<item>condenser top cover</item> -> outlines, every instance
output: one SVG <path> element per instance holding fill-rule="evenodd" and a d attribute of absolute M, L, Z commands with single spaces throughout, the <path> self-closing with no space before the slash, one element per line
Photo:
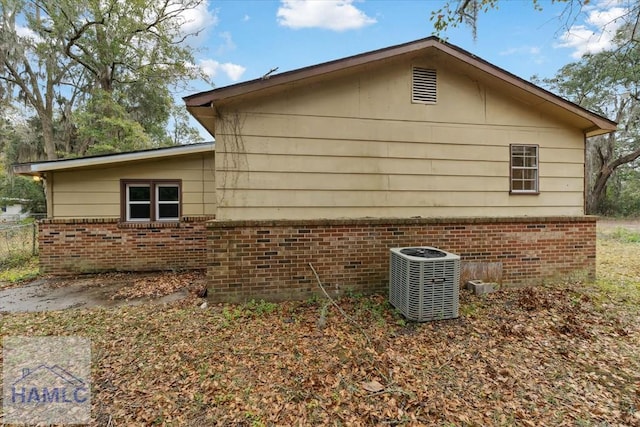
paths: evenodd
<path fill-rule="evenodd" d="M 426 259 L 432 259 L 445 260 L 460 259 L 460 256 L 432 247 L 405 247 L 401 248 L 390 248 L 391 251 L 407 259 L 415 261 L 423 261 Z"/>

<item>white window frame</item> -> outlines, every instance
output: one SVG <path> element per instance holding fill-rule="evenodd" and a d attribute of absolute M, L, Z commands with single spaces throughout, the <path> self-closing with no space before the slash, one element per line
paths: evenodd
<path fill-rule="evenodd" d="M 540 153 L 539 145 L 533 144 L 510 144 L 510 193 L 515 194 L 539 194 L 539 175 Z M 522 159 L 531 158 L 535 158 L 535 166 L 514 165 L 514 148 L 522 148 L 522 147 L 531 149 L 531 148 L 535 149 L 535 156 L 530 156 L 524 155 Z M 524 178 L 520 179 L 514 178 L 514 170 L 531 171 L 535 171 L 535 178 L 531 179 Z M 514 189 L 514 182 L 531 182 L 535 185 L 533 189 Z"/>
<path fill-rule="evenodd" d="M 181 180 L 155 180 L 133 179 L 121 179 L 121 190 L 124 194 L 120 197 L 123 205 L 121 208 L 121 220 L 127 222 L 139 223 L 150 222 L 173 222 L 180 221 L 182 213 L 182 184 Z M 130 187 L 149 187 L 150 201 L 134 201 L 130 200 Z M 159 189 L 164 187 L 172 187 L 178 189 L 178 201 L 159 201 Z M 150 218 L 131 218 L 130 205 L 142 205 L 144 204 L 149 205 Z M 178 217 L 167 217 L 159 218 L 160 206 L 168 204 L 174 204 L 178 206 Z"/>
<path fill-rule="evenodd" d="M 171 217 L 161 218 L 159 216 L 160 209 L 160 205 L 174 205 L 174 204 L 178 206 L 178 215 L 180 215 L 180 185 L 176 183 L 157 183 L 155 186 L 155 215 L 157 221 L 179 221 L 179 216 L 175 217 Z M 178 192 L 178 201 L 160 201 L 159 193 L 161 187 L 168 187 L 177 188 Z"/>
<path fill-rule="evenodd" d="M 150 183 L 131 183 L 127 183 L 125 187 L 126 195 L 126 204 L 125 209 L 127 222 L 147 222 L 151 221 L 151 217 L 147 218 L 131 218 L 131 211 L 129 207 L 132 205 L 149 205 L 150 216 L 152 211 L 151 206 L 152 192 Z M 149 194 L 149 201 L 134 201 L 130 200 L 130 187 L 146 187 L 150 189 Z"/>

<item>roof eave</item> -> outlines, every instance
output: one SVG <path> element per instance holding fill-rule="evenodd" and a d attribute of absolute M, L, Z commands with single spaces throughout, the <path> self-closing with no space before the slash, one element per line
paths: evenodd
<path fill-rule="evenodd" d="M 617 123 L 590 111 L 486 61 L 462 49 L 434 37 L 424 39 L 357 55 L 291 71 L 271 76 L 267 79 L 257 79 L 221 88 L 195 94 L 183 98 L 188 109 L 200 107 L 211 106 L 220 101 L 312 77 L 386 59 L 394 56 L 406 54 L 432 47 L 450 55 L 461 61 L 498 78 L 503 81 L 553 104 L 589 121 L 599 129 L 595 134 L 611 133 L 617 129 Z M 594 134 L 594 130 L 585 130 L 585 134 Z"/>
<path fill-rule="evenodd" d="M 209 141 L 208 143 L 196 144 L 174 147 L 158 150 L 152 150 L 114 154 L 102 156 L 80 158 L 63 160 L 40 162 L 17 164 L 12 166 L 13 172 L 18 175 L 36 176 L 46 172 L 96 166 L 101 166 L 113 164 L 144 160 L 149 160 L 172 156 L 202 153 L 215 150 L 215 143 Z"/>
<path fill-rule="evenodd" d="M 590 111 L 549 91 L 515 75 L 480 58 L 458 47 L 445 43 L 436 46 L 441 50 L 466 63 L 482 71 L 497 77 L 503 81 L 540 98 L 544 101 L 564 109 L 592 123 L 594 126 L 587 129 L 582 129 L 586 136 L 592 136 L 614 132 L 617 128 L 617 123 L 604 117 Z"/>
<path fill-rule="evenodd" d="M 606 134 L 614 132 L 617 130 L 617 125 L 613 125 L 605 126 L 608 124 L 604 124 L 600 125 L 596 125 L 584 130 L 585 137 L 592 137 Z"/>
<path fill-rule="evenodd" d="M 360 54 L 353 56 L 273 75 L 268 78 L 257 79 L 191 95 L 183 98 L 187 107 L 194 107 L 212 105 L 214 102 L 257 91 L 296 81 L 358 66 L 386 59 L 395 56 L 421 50 L 435 46 L 439 43 L 439 39 L 435 37 L 430 37 L 424 39 Z"/>

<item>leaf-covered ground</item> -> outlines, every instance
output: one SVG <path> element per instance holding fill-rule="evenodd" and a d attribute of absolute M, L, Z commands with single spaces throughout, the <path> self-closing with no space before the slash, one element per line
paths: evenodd
<path fill-rule="evenodd" d="M 521 289 L 506 289 L 481 298 L 462 291 L 460 317 L 453 320 L 408 325 L 388 307 L 385 296 L 343 298 L 337 303 L 360 324 L 359 328 L 323 300 L 277 304 L 257 302 L 237 306 L 225 305 L 202 309 L 195 297 L 174 304 L 27 314 L 2 315 L 2 335 L 81 335 L 91 338 L 93 351 L 92 404 L 93 425 L 345 425 L 539 425 L 595 426 L 640 425 L 640 325 L 638 312 L 640 243 L 630 242 L 612 234 L 600 235 L 598 284 L 565 283 Z"/>

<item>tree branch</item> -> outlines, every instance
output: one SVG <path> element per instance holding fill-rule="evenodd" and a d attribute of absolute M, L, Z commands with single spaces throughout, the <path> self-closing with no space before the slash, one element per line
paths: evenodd
<path fill-rule="evenodd" d="M 64 48 L 65 52 L 69 57 L 73 59 L 79 63 L 89 71 L 96 76 L 98 76 L 98 71 L 94 69 L 92 65 L 71 51 L 72 47 L 76 46 L 80 49 L 85 53 L 88 53 L 84 47 L 80 46 L 76 43 L 82 36 L 91 26 L 98 25 L 104 25 L 104 18 L 99 21 L 91 21 L 84 24 L 68 41 Z"/>
<path fill-rule="evenodd" d="M 319 286 L 323 293 L 329 300 L 347 320 L 358 328 L 365 338 L 370 347 L 373 348 L 372 342 L 368 335 L 358 322 L 346 313 L 327 292 L 322 284 L 320 279 L 316 271 L 311 262 L 308 263 L 308 264 L 313 272 L 317 281 Z"/>
<path fill-rule="evenodd" d="M 630 163 L 630 162 L 634 161 L 640 157 L 640 148 L 618 158 L 609 164 L 609 167 L 613 170 L 624 164 Z"/>

